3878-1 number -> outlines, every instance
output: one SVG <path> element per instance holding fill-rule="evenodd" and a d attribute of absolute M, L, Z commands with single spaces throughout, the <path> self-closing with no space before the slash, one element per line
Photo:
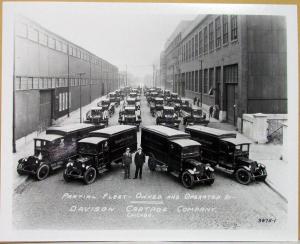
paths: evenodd
<path fill-rule="evenodd" d="M 278 220 L 276 218 L 258 218 L 258 223 L 274 223 Z"/>

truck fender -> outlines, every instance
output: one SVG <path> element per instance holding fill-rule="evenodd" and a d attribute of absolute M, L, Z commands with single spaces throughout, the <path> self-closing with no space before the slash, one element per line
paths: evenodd
<path fill-rule="evenodd" d="M 191 169 L 186 170 L 191 174 L 194 175 L 196 173 Z"/>

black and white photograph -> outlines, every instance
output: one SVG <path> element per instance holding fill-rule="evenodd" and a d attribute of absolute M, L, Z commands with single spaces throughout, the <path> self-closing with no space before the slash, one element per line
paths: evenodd
<path fill-rule="evenodd" d="M 2 49 L 1 190 L 0 240 L 5 241 L 192 241 L 237 241 L 286 241 L 297 240 L 298 220 L 298 59 L 297 7 L 292 5 L 253 5 L 163 3 L 37 2 L 4 2 L 3 7 Z"/>

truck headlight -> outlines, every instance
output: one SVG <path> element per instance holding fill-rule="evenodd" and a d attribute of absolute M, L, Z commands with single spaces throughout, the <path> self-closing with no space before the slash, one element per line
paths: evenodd
<path fill-rule="evenodd" d="M 192 171 L 196 172 L 197 171 L 196 167 L 192 169 L 194 170 Z"/>
<path fill-rule="evenodd" d="M 66 166 L 66 167 L 73 166 L 73 162 L 68 162 Z"/>
<path fill-rule="evenodd" d="M 86 165 L 84 164 L 82 164 L 82 166 L 84 169 Z"/>
<path fill-rule="evenodd" d="M 258 166 L 258 167 L 265 168 L 265 165 L 259 163 Z"/>

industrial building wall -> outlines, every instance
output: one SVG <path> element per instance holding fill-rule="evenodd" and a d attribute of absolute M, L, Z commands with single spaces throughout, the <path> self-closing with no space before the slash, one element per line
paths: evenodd
<path fill-rule="evenodd" d="M 287 47 L 286 26 L 285 17 L 277 16 L 248 16 L 247 19 L 248 46 L 247 50 L 248 62 L 248 113 L 254 113 L 258 112 L 267 113 L 287 113 Z"/>

